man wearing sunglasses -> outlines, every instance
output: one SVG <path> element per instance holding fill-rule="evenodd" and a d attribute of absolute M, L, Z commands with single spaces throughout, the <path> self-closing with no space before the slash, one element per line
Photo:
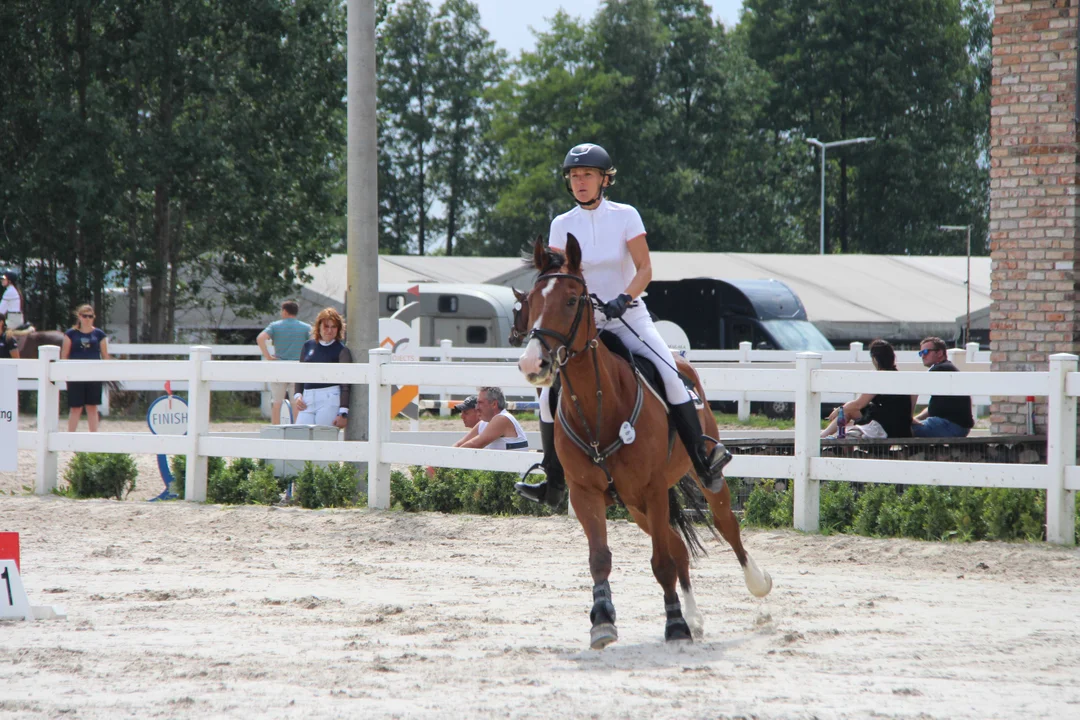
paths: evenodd
<path fill-rule="evenodd" d="M 912 432 L 915 437 L 966 437 L 975 423 L 972 414 L 970 396 L 931 396 L 928 406 L 913 418 Z M 942 339 L 935 337 L 929 337 L 921 341 L 919 355 L 924 365 L 932 372 L 957 372 L 958 368 L 947 358 L 946 345 Z"/>

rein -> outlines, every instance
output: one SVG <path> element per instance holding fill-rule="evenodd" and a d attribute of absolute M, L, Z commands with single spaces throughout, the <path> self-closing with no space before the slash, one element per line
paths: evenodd
<path fill-rule="evenodd" d="M 586 352 L 591 352 L 596 385 L 597 409 L 596 433 L 591 427 L 568 374 L 563 373 L 563 380 L 571 399 L 578 420 L 584 428 L 587 439 L 583 439 L 574 431 L 565 414 L 563 402 L 559 401 L 557 414 L 559 421 L 570 439 L 581 450 L 604 472 L 608 482 L 608 492 L 621 503 L 615 488 L 613 479 L 606 463 L 607 459 L 625 445 L 634 441 L 634 427 L 639 418 L 644 399 L 642 378 L 636 368 L 631 367 L 634 374 L 636 389 L 635 403 L 628 421 L 624 422 L 616 439 L 601 451 L 599 434 L 603 424 L 603 394 L 601 386 L 598 352 L 599 334 L 588 340 L 584 348 L 574 351 L 572 347 L 586 306 L 592 309 L 592 303 L 583 279 L 569 273 L 553 273 L 540 276 L 536 280 L 569 278 L 581 283 L 582 288 L 575 316 L 567 335 L 544 328 L 534 327 L 529 334 L 530 339 L 535 337 L 555 361 L 560 371 L 573 358 Z M 561 343 L 554 353 L 544 338 L 551 338 Z"/>

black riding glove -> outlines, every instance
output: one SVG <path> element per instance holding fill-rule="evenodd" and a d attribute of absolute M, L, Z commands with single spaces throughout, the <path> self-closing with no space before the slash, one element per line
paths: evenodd
<path fill-rule="evenodd" d="M 628 306 L 632 301 L 632 297 L 624 292 L 616 298 L 605 303 L 600 309 L 608 319 L 616 319 L 622 317 L 625 313 Z"/>

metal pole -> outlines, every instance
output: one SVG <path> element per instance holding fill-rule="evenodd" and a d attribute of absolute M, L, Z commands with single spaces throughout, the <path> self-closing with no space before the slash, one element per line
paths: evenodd
<path fill-rule="evenodd" d="M 970 301 L 971 293 L 970 285 L 971 277 L 971 225 L 967 225 L 967 277 L 966 284 L 967 290 L 966 294 L 967 306 L 966 329 L 965 334 L 965 344 L 971 342 L 971 338 L 970 334 L 971 328 L 971 305 Z"/>
<path fill-rule="evenodd" d="M 347 343 L 355 362 L 368 363 L 368 351 L 378 345 L 378 245 L 375 18 L 375 0 L 348 0 L 347 5 L 347 270 L 348 287 L 346 299 Z M 346 440 L 368 440 L 368 385 L 358 385 L 353 388 L 350 403 L 350 418 L 346 431 Z"/>
<path fill-rule="evenodd" d="M 819 233 L 820 243 L 820 254 L 824 255 L 825 251 L 825 188 L 826 166 L 826 147 L 822 143 L 821 150 L 821 181 L 820 204 L 820 229 Z"/>

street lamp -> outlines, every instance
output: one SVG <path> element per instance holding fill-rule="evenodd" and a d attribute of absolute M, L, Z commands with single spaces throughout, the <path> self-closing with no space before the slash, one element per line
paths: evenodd
<path fill-rule="evenodd" d="M 962 226 L 956 225 L 939 225 L 937 229 L 943 231 L 962 231 L 966 232 L 967 240 L 966 247 L 967 259 L 966 281 L 967 309 L 965 336 L 964 340 L 965 344 L 971 342 L 970 296 L 971 262 L 971 224 Z"/>
<path fill-rule="evenodd" d="M 873 142 L 876 138 L 874 137 L 859 137 L 859 138 L 830 142 L 822 142 L 815 138 L 808 138 L 807 142 L 812 145 L 821 149 L 822 154 L 821 161 L 821 187 L 820 210 L 820 254 L 824 255 L 825 247 L 825 186 L 826 152 L 828 148 Z"/>

